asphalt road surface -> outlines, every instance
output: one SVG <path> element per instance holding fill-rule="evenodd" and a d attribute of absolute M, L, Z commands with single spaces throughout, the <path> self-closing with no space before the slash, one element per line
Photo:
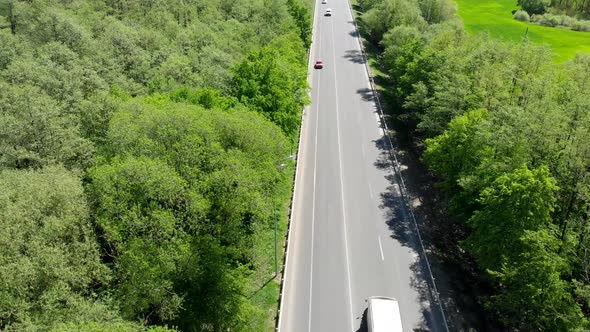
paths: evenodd
<path fill-rule="evenodd" d="M 371 296 L 390 296 L 399 301 L 404 331 L 445 331 L 438 305 L 432 300 L 428 272 L 420 252 L 420 247 L 414 225 L 403 205 L 398 186 L 387 155 L 387 145 L 368 80 L 352 15 L 347 0 L 330 0 L 323 5 L 317 0 L 311 60 L 322 59 L 325 67 L 320 70 L 311 69 L 310 78 L 312 104 L 304 111 L 301 143 L 298 158 L 298 168 L 283 297 L 278 329 L 283 332 L 318 331 L 365 331 L 366 300 Z M 323 16 L 327 8 L 332 8 L 332 17 Z"/>

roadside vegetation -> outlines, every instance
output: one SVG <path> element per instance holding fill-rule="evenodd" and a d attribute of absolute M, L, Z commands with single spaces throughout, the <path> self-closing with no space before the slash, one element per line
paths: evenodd
<path fill-rule="evenodd" d="M 0 1 L 0 211 L 0 331 L 272 331 L 278 303 L 279 278 L 274 278 L 274 222 L 279 221 L 279 255 L 282 251 L 294 164 L 288 156 L 295 150 L 302 106 L 307 103 L 306 54 L 310 43 L 311 17 L 306 0 L 181 1 L 71 0 Z"/>
<path fill-rule="evenodd" d="M 391 118 L 413 150 L 430 170 L 437 185 L 437 199 L 442 208 L 433 223 L 445 223 L 437 226 L 439 233 L 432 235 L 442 258 L 459 255 L 461 267 L 465 274 L 475 273 L 484 296 L 478 298 L 491 320 L 501 324 L 501 330 L 518 331 L 587 331 L 590 327 L 590 279 L 587 273 L 590 262 L 590 225 L 588 221 L 590 210 L 590 116 L 586 110 L 590 107 L 587 91 L 590 80 L 590 55 L 581 52 L 568 62 L 555 63 L 550 49 L 520 38 L 515 42 L 497 40 L 485 34 L 470 34 L 466 32 L 452 2 L 448 0 L 357 0 L 360 11 L 359 23 L 384 75 L 378 77 Z M 467 20 L 485 21 L 482 16 L 463 13 Z"/>
<path fill-rule="evenodd" d="M 583 52 L 590 53 L 590 33 L 558 28 L 520 21 L 514 18 L 512 12 L 521 9 L 515 0 L 456 0 L 458 11 L 465 25 L 466 30 L 471 33 L 487 33 L 492 37 L 507 41 L 519 42 L 525 37 L 534 44 L 549 46 L 557 54 L 556 61 L 561 62 L 574 58 L 577 52 Z"/>

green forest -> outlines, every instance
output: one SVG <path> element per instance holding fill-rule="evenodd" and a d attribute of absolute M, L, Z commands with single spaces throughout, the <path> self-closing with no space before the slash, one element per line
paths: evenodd
<path fill-rule="evenodd" d="M 376 50 L 383 75 L 377 78 L 383 87 L 383 95 L 397 127 L 403 127 L 403 134 L 433 174 L 444 210 L 437 222 L 448 222 L 446 228 L 453 229 L 455 221 L 460 228 L 442 250 L 464 252 L 464 271 L 469 271 L 474 264 L 480 277 L 490 285 L 490 291 L 480 300 L 490 316 L 501 323 L 505 331 L 589 331 L 590 303 L 590 143 L 590 55 L 581 53 L 567 63 L 555 63 L 550 49 L 532 44 L 525 39 L 518 43 L 495 40 L 484 34 L 466 34 L 453 2 L 446 0 L 358 0 L 361 13 L 359 22 L 369 42 Z"/>
<path fill-rule="evenodd" d="M 289 157 L 296 147 L 302 107 L 307 103 L 307 52 L 311 36 L 311 12 L 307 0 L 0 0 L 0 189 L 0 331 L 260 331 L 274 325 L 278 295 L 278 280 L 256 293 L 273 274 L 272 225 L 280 217 L 284 234 L 285 213 L 291 194 L 293 163 Z"/>

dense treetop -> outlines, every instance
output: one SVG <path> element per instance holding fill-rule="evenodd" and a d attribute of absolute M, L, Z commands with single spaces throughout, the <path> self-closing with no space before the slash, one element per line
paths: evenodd
<path fill-rule="evenodd" d="M 188 331 L 260 330 L 272 316 L 247 298 L 251 276 L 259 272 L 257 237 L 270 230 L 278 203 L 272 195 L 288 192 L 289 181 L 277 168 L 289 154 L 296 139 L 301 108 L 306 102 L 306 48 L 310 43 L 311 19 L 305 2 L 297 0 L 177 0 L 136 1 L 132 0 L 0 0 L 0 128 L 0 223 L 0 325 L 0 329 L 14 331 L 162 331 L 173 329 Z"/>

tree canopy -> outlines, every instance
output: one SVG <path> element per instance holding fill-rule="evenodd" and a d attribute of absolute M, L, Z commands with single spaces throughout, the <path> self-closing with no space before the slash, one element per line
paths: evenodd
<path fill-rule="evenodd" d="M 288 200 L 289 180 L 277 167 L 288 157 L 297 139 L 301 111 L 307 100 L 306 57 L 311 38 L 311 11 L 307 0 L 171 1 L 95 0 L 0 0 L 0 151 L 0 226 L 0 329 L 11 331 L 258 331 L 265 328 L 277 310 L 248 295 L 261 277 L 271 273 L 260 256 L 267 254 L 267 244 L 258 240 L 273 232 L 272 221 Z"/>

